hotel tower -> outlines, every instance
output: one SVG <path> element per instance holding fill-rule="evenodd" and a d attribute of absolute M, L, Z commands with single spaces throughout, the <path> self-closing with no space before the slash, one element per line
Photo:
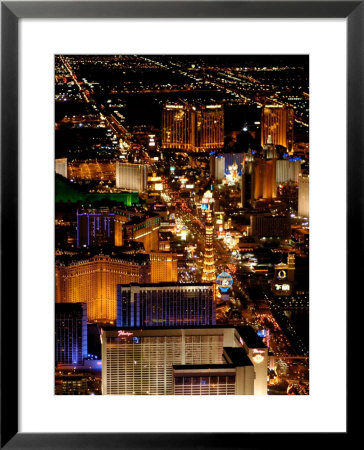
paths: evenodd
<path fill-rule="evenodd" d="M 202 327 L 151 327 L 147 328 L 109 327 L 103 328 L 101 333 L 102 349 L 102 395 L 267 395 L 267 373 L 268 349 L 252 328 L 247 326 L 226 326 L 206 325 Z"/>
<path fill-rule="evenodd" d="M 191 152 L 205 152 L 223 147 L 224 139 L 224 112 L 221 104 L 216 104 L 207 105 L 201 104 L 189 104 L 181 100 L 176 104 L 168 104 L 164 105 L 162 117 L 162 148 L 176 149 Z"/>
<path fill-rule="evenodd" d="M 275 145 L 280 145 L 287 148 L 290 152 L 293 146 L 293 142 L 294 110 L 283 105 L 277 104 L 265 105 L 262 110 L 261 123 L 261 145 L 264 146 L 268 141 L 268 136 L 271 136 L 271 142 Z"/>

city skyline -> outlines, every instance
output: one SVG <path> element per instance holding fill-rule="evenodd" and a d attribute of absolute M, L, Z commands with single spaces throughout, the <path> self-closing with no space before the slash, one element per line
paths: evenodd
<path fill-rule="evenodd" d="M 57 55 L 55 59 L 56 280 L 56 305 L 83 304 L 85 326 L 72 328 L 87 334 L 88 352 L 82 363 L 67 364 L 59 355 L 56 360 L 56 393 L 60 395 L 115 395 L 307 395 L 309 391 L 309 277 L 309 112 L 308 55 Z M 198 343 L 214 327 L 216 338 L 222 343 L 222 329 L 235 329 L 235 340 L 225 339 L 212 359 L 185 359 L 177 337 L 168 337 L 168 326 L 179 323 L 187 331 L 193 323 Z M 143 369 L 135 371 L 146 359 L 146 352 L 159 342 L 173 342 L 163 373 L 133 387 L 109 387 L 133 368 L 134 377 L 145 377 Z M 62 355 L 69 322 L 61 321 L 56 334 L 56 354 Z M 258 372 L 266 375 L 265 389 L 257 388 L 248 380 Z M 239 331 L 255 336 L 252 347 L 247 346 Z M 158 364 L 157 352 L 154 361 L 148 355 L 148 370 L 155 370 Z M 155 327 L 153 337 L 146 339 L 140 332 Z M 85 343 L 85 335 L 72 334 L 68 337 Z M 115 344 L 116 353 L 110 361 L 107 356 Z M 193 390 L 186 387 L 191 383 L 200 387 Z M 210 295 L 202 297 L 206 284 Z M 245 361 L 243 370 L 238 369 L 240 362 Z"/>

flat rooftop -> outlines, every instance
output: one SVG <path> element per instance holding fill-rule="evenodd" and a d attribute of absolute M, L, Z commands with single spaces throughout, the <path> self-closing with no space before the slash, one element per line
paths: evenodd
<path fill-rule="evenodd" d="M 189 326 L 172 326 L 160 327 L 156 326 L 150 327 L 120 327 L 104 326 L 102 327 L 103 331 L 108 332 L 108 331 L 113 332 L 121 330 L 125 331 L 144 332 L 148 333 L 149 332 L 155 335 L 156 332 L 161 331 L 171 331 L 194 330 L 199 330 L 203 332 L 205 331 L 213 330 L 217 331 L 227 329 L 235 329 L 238 333 L 246 345 L 250 348 L 267 348 L 262 340 L 250 326 L 219 325 L 209 325 L 197 326 L 191 325 Z"/>
<path fill-rule="evenodd" d="M 168 282 L 161 282 L 159 283 L 146 283 L 142 284 L 134 283 L 122 284 L 118 284 L 118 286 L 125 287 L 137 287 L 146 288 L 165 287 L 194 287 L 192 286 L 202 287 L 207 286 L 205 287 L 210 287 L 214 284 L 210 283 L 188 283 Z"/>
<path fill-rule="evenodd" d="M 223 348 L 224 352 L 230 360 L 229 363 L 230 364 L 236 367 L 245 366 L 251 366 L 253 365 L 250 359 L 243 348 L 235 347 L 225 347 Z"/>

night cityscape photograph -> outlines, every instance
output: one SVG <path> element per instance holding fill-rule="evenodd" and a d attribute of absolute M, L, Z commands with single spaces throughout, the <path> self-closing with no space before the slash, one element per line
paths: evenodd
<path fill-rule="evenodd" d="M 309 395 L 309 55 L 106 55 L 55 55 L 55 395 Z"/>

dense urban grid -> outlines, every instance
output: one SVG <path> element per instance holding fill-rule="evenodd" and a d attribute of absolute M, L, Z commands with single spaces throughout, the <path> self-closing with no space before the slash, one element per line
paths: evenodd
<path fill-rule="evenodd" d="M 64 395 L 309 395 L 309 98 L 308 56 L 180 55 L 58 55 L 55 59 L 55 394 Z"/>

